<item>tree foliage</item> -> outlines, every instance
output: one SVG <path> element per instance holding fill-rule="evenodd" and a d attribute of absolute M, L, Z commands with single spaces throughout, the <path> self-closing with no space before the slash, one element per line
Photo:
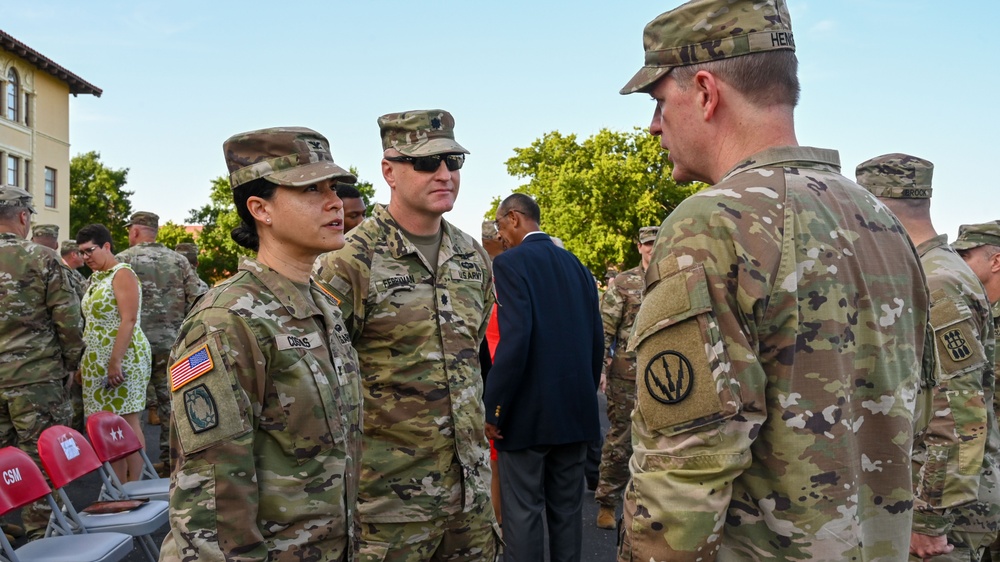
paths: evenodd
<path fill-rule="evenodd" d="M 110 230 L 116 252 L 128 248 L 128 234 L 125 226 L 132 212 L 130 197 L 135 192 L 123 189 L 127 182 L 128 168 L 114 169 L 108 167 L 100 161 L 100 154 L 94 151 L 72 157 L 70 164 L 70 238 L 75 238 L 77 232 L 83 227 L 89 224 L 103 224 Z"/>
<path fill-rule="evenodd" d="M 187 220 L 193 224 L 200 224 L 203 228 L 196 241 L 199 246 L 199 258 L 198 275 L 210 283 L 214 284 L 237 272 L 240 256 L 253 255 L 252 251 L 242 247 L 232 240 L 230 232 L 241 223 L 232 200 L 232 192 L 228 178 L 221 176 L 211 180 L 210 203 L 198 209 L 192 209 Z"/>
<path fill-rule="evenodd" d="M 640 260 L 636 244 L 639 227 L 659 225 L 680 202 L 704 185 L 697 183 L 675 183 L 671 177 L 672 167 L 657 138 L 637 128 L 630 132 L 617 132 L 605 129 L 580 143 L 575 135 L 563 135 L 555 131 L 546 134 L 526 148 L 514 148 L 515 155 L 505 163 L 511 176 L 529 179 L 513 191 L 533 196 L 541 209 L 542 227 L 548 234 L 562 239 L 567 249 L 572 252 L 601 280 L 607 268 L 625 269 L 637 266 Z M 499 197 L 488 217 L 493 218 Z"/>
<path fill-rule="evenodd" d="M 194 236 L 188 232 L 185 226 L 169 221 L 160 226 L 157 235 L 157 242 L 158 242 L 171 249 L 175 248 L 179 243 L 190 243 L 195 241 Z"/>
<path fill-rule="evenodd" d="M 373 209 L 373 204 L 375 201 L 375 189 L 372 183 L 367 181 L 363 181 L 359 178 L 357 182 L 353 185 L 361 193 L 366 209 L 365 216 L 371 216 Z M 352 166 L 348 170 L 357 177 L 358 173 L 356 167 Z"/>

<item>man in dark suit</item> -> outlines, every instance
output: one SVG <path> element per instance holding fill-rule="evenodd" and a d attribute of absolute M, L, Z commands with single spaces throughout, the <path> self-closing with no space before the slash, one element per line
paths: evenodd
<path fill-rule="evenodd" d="M 494 259 L 494 273 L 499 306 L 500 339 L 485 390 L 486 431 L 499 452 L 505 558 L 507 562 L 543 561 L 544 551 L 542 515 L 544 510 L 548 525 L 551 561 L 580 561 L 582 544 L 582 484 L 587 443 L 599 437 L 600 427 L 596 394 L 603 356 L 603 334 L 596 289 L 591 273 L 570 253 L 556 246 L 548 235 L 539 230 L 540 214 L 538 205 L 527 195 L 513 194 L 500 204 L 496 217 L 499 234 L 507 250 Z"/>

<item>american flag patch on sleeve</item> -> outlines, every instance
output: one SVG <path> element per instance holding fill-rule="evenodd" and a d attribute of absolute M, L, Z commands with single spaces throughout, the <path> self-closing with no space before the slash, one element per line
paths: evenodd
<path fill-rule="evenodd" d="M 212 357 L 207 343 L 194 350 L 185 357 L 176 362 L 169 370 L 171 382 L 171 387 L 172 391 L 176 391 L 187 383 L 212 370 L 214 366 Z"/>

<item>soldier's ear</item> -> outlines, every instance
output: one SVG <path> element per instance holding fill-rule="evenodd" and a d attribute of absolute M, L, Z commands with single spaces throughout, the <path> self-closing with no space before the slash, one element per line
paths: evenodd
<path fill-rule="evenodd" d="M 994 254 L 989 258 L 990 264 L 990 269 L 992 273 L 996 273 L 1000 272 L 1000 252 Z"/>

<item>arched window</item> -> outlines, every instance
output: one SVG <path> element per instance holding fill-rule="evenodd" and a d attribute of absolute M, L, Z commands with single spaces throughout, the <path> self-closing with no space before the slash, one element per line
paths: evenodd
<path fill-rule="evenodd" d="M 18 75 L 12 67 L 7 74 L 6 101 L 6 118 L 13 121 L 18 121 L 19 113 L 19 86 Z"/>

